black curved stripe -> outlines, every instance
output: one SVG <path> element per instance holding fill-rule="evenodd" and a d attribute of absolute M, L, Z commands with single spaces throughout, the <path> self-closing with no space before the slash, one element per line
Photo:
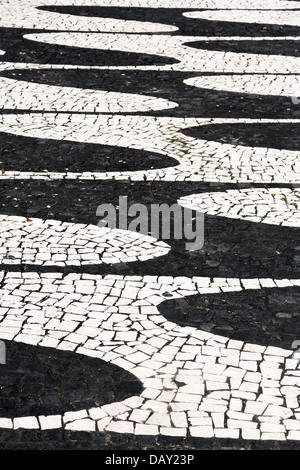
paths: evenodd
<path fill-rule="evenodd" d="M 245 23 L 241 22 L 215 21 L 189 18 L 183 17 L 182 14 L 191 11 L 206 11 L 206 9 L 196 8 L 152 8 L 130 7 L 71 6 L 58 6 L 42 6 L 37 8 L 44 11 L 49 11 L 66 14 L 95 17 L 154 22 L 177 26 L 179 30 L 169 34 L 175 35 L 200 36 L 265 36 L 295 36 L 299 35 L 300 27 L 265 24 Z M 226 17 L 226 10 L 224 10 L 224 20 Z"/>
<path fill-rule="evenodd" d="M 4 50 L 5 54 L 1 56 L 1 61 L 14 62 L 48 64 L 80 65 L 85 66 L 135 66 L 172 64 L 180 62 L 175 59 L 151 54 L 104 50 L 72 46 L 41 43 L 24 38 L 23 35 L 30 34 L 45 33 L 45 31 L 20 29 L 8 30 L 5 28 L 0 28 L 0 49 Z"/>
<path fill-rule="evenodd" d="M 204 50 L 251 54 L 258 54 L 273 55 L 300 57 L 300 40 L 246 40 L 236 41 L 232 40 L 220 41 L 216 41 L 198 41 L 185 43 L 186 46 L 193 48 Z"/>
<path fill-rule="evenodd" d="M 179 325 L 192 327 L 218 334 L 238 340 L 254 344 L 274 346 L 286 349 L 292 349 L 292 343 L 300 338 L 300 314 L 299 310 L 300 296 L 300 287 L 280 288 L 256 290 L 248 290 L 237 292 L 227 292 L 219 294 L 190 296 L 184 299 L 167 300 L 158 307 L 161 314 L 170 321 L 176 321 Z"/>
<path fill-rule="evenodd" d="M 61 414 L 68 411 L 74 411 L 102 405 L 121 400 L 140 393 L 143 389 L 141 383 L 135 376 L 119 367 L 98 359 L 63 350 L 31 345 L 5 340 L 6 352 L 6 364 L 0 366 L 0 417 L 17 417 L 44 414 Z"/>
<path fill-rule="evenodd" d="M 2 132 L 0 132 L 0 168 L 4 171 L 29 171 L 76 172 L 83 172 L 88 171 L 99 172 L 145 170 L 155 169 L 178 165 L 178 161 L 173 158 L 158 153 L 128 148 L 106 145 L 86 143 L 64 140 L 57 140 L 19 136 Z"/>
<path fill-rule="evenodd" d="M 151 112 L 151 115 L 162 116 L 212 118 L 210 117 L 238 118 L 242 117 L 249 118 L 295 119 L 299 118 L 299 106 L 293 105 L 290 97 L 271 96 L 211 90 L 185 85 L 182 80 L 194 77 L 199 77 L 199 73 L 176 72 L 138 71 L 125 71 L 107 70 L 103 71 L 91 70 L 60 70 L 58 75 L 56 70 L 25 70 L 17 69 L 0 72 L 0 76 L 42 84 L 119 92 L 124 93 L 132 93 L 166 99 L 178 103 L 179 107 L 172 109 Z M 212 76 L 214 74 L 200 74 Z"/>
<path fill-rule="evenodd" d="M 279 279 L 299 277 L 300 267 L 299 242 L 300 229 L 295 227 L 286 227 L 256 223 L 250 221 L 205 215 L 204 223 L 205 237 L 204 246 L 200 251 L 188 252 L 185 248 L 185 240 L 163 240 L 171 246 L 171 251 L 164 256 L 147 261 L 132 263 L 123 263 L 119 265 L 69 266 L 62 272 L 88 272 L 93 274 L 148 275 L 227 277 L 250 278 L 266 277 Z M 0 192 L 0 214 L 62 220 L 62 221 L 98 225 L 99 219 L 95 213 L 100 203 L 111 203 L 117 208 L 119 204 L 119 196 L 128 196 L 128 204 L 139 203 L 147 205 L 168 203 L 171 207 L 181 197 L 191 194 L 249 187 L 245 185 L 192 182 L 130 182 L 75 180 L 42 181 L 36 180 L 2 180 Z M 25 270 L 51 271 L 54 267 L 18 266 L 17 269 Z M 7 269 L 14 270 L 15 266 L 11 265 Z"/>
<path fill-rule="evenodd" d="M 299 124 L 287 123 L 271 123 L 229 124 L 221 124 L 201 126 L 185 129 L 182 132 L 186 135 L 200 139 L 235 145 L 281 149 L 296 151 L 300 149 L 300 141 Z"/>

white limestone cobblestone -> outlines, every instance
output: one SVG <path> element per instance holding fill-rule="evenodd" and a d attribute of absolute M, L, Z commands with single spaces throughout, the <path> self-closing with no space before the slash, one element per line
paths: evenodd
<path fill-rule="evenodd" d="M 100 358 L 121 366 L 137 376 L 142 382 L 145 388 L 140 397 L 135 397 L 119 402 L 92 409 L 66 413 L 62 416 L 13 418 L 11 426 L 28 428 L 40 426 L 44 429 L 58 428 L 61 419 L 66 429 L 92 431 L 98 429 L 116 432 L 155 433 L 160 432 L 164 435 L 186 435 L 187 431 L 194 437 L 235 436 L 237 430 L 247 431 L 243 435 L 252 435 L 258 438 L 258 431 L 268 440 L 270 433 L 282 434 L 288 432 L 297 432 L 300 428 L 298 421 L 300 415 L 298 398 L 300 391 L 298 377 L 289 374 L 298 372 L 298 363 L 294 361 L 294 369 L 286 370 L 287 361 L 291 361 L 292 351 L 271 347 L 259 348 L 221 336 L 209 334 L 201 336 L 196 328 L 182 327 L 172 323 L 173 339 L 162 340 L 163 326 L 171 323 L 163 320 L 156 307 L 135 307 L 136 299 L 131 299 L 132 312 L 130 306 L 122 315 L 117 307 L 108 305 L 97 313 L 90 310 L 85 299 L 101 294 L 102 288 L 107 298 L 111 295 L 107 289 L 108 282 L 113 290 L 115 284 L 122 284 L 124 293 L 131 282 L 130 276 L 88 276 L 88 282 L 83 275 L 47 275 L 31 273 L 29 278 L 21 273 L 2 275 L 2 290 L 8 298 L 11 290 L 15 291 L 27 281 L 42 288 L 44 284 L 52 283 L 62 285 L 90 285 L 90 293 L 82 294 L 79 302 L 83 305 L 79 321 L 64 321 L 67 314 L 63 307 L 57 307 L 57 300 L 52 292 L 46 293 L 36 302 L 35 306 L 43 321 L 32 325 L 36 328 L 42 326 L 40 335 L 36 335 L 21 318 L 26 318 L 26 296 L 20 305 L 19 321 L 13 336 L 14 341 L 42 344 L 49 335 L 58 333 L 56 349 L 68 349 L 78 353 Z M 283 401 L 270 400 L 258 388 L 271 378 L 270 386 L 278 398 L 285 396 L 287 387 L 293 387 L 293 395 L 296 399 L 292 406 L 285 406 Z M 196 283 L 189 279 L 191 295 L 200 291 L 202 284 L 213 290 L 215 284 L 220 284 L 220 279 L 197 278 Z M 154 331 L 152 325 L 156 326 L 156 317 L 159 321 L 158 336 L 152 335 L 147 341 L 152 348 L 150 356 L 137 347 L 140 340 L 143 344 L 147 327 Z M 228 348 L 240 357 L 237 367 L 219 362 Z M 163 294 L 171 280 L 166 285 L 156 277 L 148 276 L 146 280 L 157 288 L 158 295 L 164 300 Z M 115 320 L 123 327 L 124 338 L 116 331 L 107 339 L 101 334 L 110 328 L 110 322 Z M 43 307 L 53 298 L 56 309 L 56 318 L 47 317 L 49 311 Z M 261 372 L 249 372 L 242 357 L 251 358 Z M 225 279 L 221 281 L 234 291 L 242 280 Z M 5 326 L 10 311 L 3 310 L 0 325 L 0 336 Z M 215 363 L 206 362 L 206 354 L 215 354 Z M 143 322 L 144 328 L 133 327 L 133 318 L 135 324 Z M 175 277 L 173 283 L 179 292 L 180 284 Z M 14 316 L 18 318 L 18 307 L 14 307 Z M 79 334 L 78 324 L 87 334 Z M 89 322 L 92 318 L 93 326 L 84 327 Z M 284 369 L 278 369 L 276 364 L 283 364 Z M 274 365 L 264 369 L 263 363 Z M 264 418 L 259 425 L 256 418 Z M 279 419 L 275 427 L 272 419 Z M 166 372 L 169 363 L 171 367 L 170 373 Z M 187 364 L 195 364 L 190 370 Z M 218 348 L 207 344 L 218 344 Z M 141 290 L 144 283 L 141 276 Z M 255 348 L 261 352 L 252 352 Z M 10 426 L 8 421 L 2 424 Z M 110 352 L 106 351 L 110 344 Z"/>

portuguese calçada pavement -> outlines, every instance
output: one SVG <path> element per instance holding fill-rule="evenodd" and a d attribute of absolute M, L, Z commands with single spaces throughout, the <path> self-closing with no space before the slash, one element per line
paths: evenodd
<path fill-rule="evenodd" d="M 170 449 L 297 449 L 300 441 L 300 280 L 300 162 L 299 158 L 300 90 L 300 2 L 290 0 L 2 0 L 0 7 L 0 336 L 6 355 L 0 366 L 0 449 Z M 204 214 L 204 244 L 200 250 L 186 251 L 184 240 L 161 238 L 131 230 L 98 227 L 97 207 L 103 203 L 118 207 L 120 196 L 127 197 L 128 204 L 174 204 Z"/>

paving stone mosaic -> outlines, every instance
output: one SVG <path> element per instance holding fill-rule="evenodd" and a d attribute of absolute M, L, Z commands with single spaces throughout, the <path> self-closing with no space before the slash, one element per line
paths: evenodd
<path fill-rule="evenodd" d="M 269 0 L 153 0 L 5 0 L 0 6 L 0 338 L 5 347 L 5 361 L 0 361 L 0 450 L 183 450 L 260 449 L 297 450 L 300 439 L 300 308 L 300 261 L 299 126 L 300 122 L 299 51 L 300 12 L 299 1 Z M 127 196 L 129 204 L 174 204 L 204 215 L 204 246 L 188 252 L 182 239 L 113 228 L 100 228 L 97 206 L 109 203 L 118 209 L 120 196 Z"/>

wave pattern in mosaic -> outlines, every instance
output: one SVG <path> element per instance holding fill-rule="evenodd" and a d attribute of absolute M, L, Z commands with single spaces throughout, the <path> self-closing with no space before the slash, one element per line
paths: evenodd
<path fill-rule="evenodd" d="M 110 181 L 113 186 L 122 181 L 141 182 L 199 183 L 199 193 L 177 197 L 180 205 L 217 217 L 238 219 L 285 227 L 299 228 L 299 147 L 293 142 L 293 149 L 223 142 L 216 135 L 231 124 L 273 125 L 280 134 L 286 125 L 299 126 L 299 115 L 296 111 L 299 80 L 299 58 L 297 53 L 269 54 L 270 42 L 292 45 L 296 50 L 299 31 L 299 4 L 292 1 L 179 1 L 114 0 L 91 1 L 87 9 L 84 1 L 50 0 L 23 2 L 8 0 L 1 6 L 0 35 L 0 72 L 37 70 L 42 74 L 76 70 L 87 73 L 119 71 L 126 85 L 128 72 L 181 73 L 186 90 L 223 90 L 255 97 L 263 96 L 289 100 L 290 118 L 261 119 L 259 105 L 251 118 L 204 118 L 177 101 L 159 97 L 159 85 L 148 95 L 139 92 L 109 91 L 77 86 L 53 85 L 3 76 L 0 80 L 2 93 L 0 131 L 13 139 L 23 138 L 102 146 L 154 153 L 158 161 L 154 168 L 125 170 L 99 172 L 91 165 L 89 171 L 69 171 L 68 165 L 58 171 L 32 170 L 2 168 L 0 179 L 13 183 L 30 179 L 36 182 L 62 180 L 78 184 L 88 180 Z M 260 292 L 273 288 L 297 290 L 300 285 L 296 270 L 283 278 L 196 276 L 185 277 L 172 276 L 116 274 L 119 268 L 127 269 L 127 263 L 142 263 L 161 256 L 161 263 L 173 246 L 153 238 L 126 231 L 102 229 L 88 223 L 79 225 L 60 218 L 48 220 L 4 214 L 1 218 L 0 256 L 3 269 L 1 276 L 0 337 L 4 340 L 92 357 L 121 368 L 135 377 L 143 386 L 143 392 L 120 401 L 63 412 L 0 417 L 0 427 L 8 429 L 58 429 L 143 435 L 264 440 L 300 440 L 299 358 L 295 350 L 237 340 L 191 326 L 183 326 L 164 318 L 158 306 L 167 300 L 244 291 Z M 225 45 L 225 40 L 261 43 L 261 52 L 233 52 Z M 87 265 L 112 265 L 112 275 L 85 273 Z M 7 28 L 15 32 L 10 37 L 16 60 L 5 50 Z M 223 191 L 201 191 L 201 183 L 222 184 Z M 205 126 L 219 126 L 214 139 L 204 138 Z M 108 54 L 117 54 L 123 61 L 110 63 Z M 173 159 L 179 164 L 167 167 L 162 163 Z M 249 189 L 239 188 L 239 184 L 251 185 Z M 183 107 L 184 118 L 176 116 Z M 96 56 L 89 62 L 93 49 Z M 256 183 L 265 187 L 253 188 Z"/>

